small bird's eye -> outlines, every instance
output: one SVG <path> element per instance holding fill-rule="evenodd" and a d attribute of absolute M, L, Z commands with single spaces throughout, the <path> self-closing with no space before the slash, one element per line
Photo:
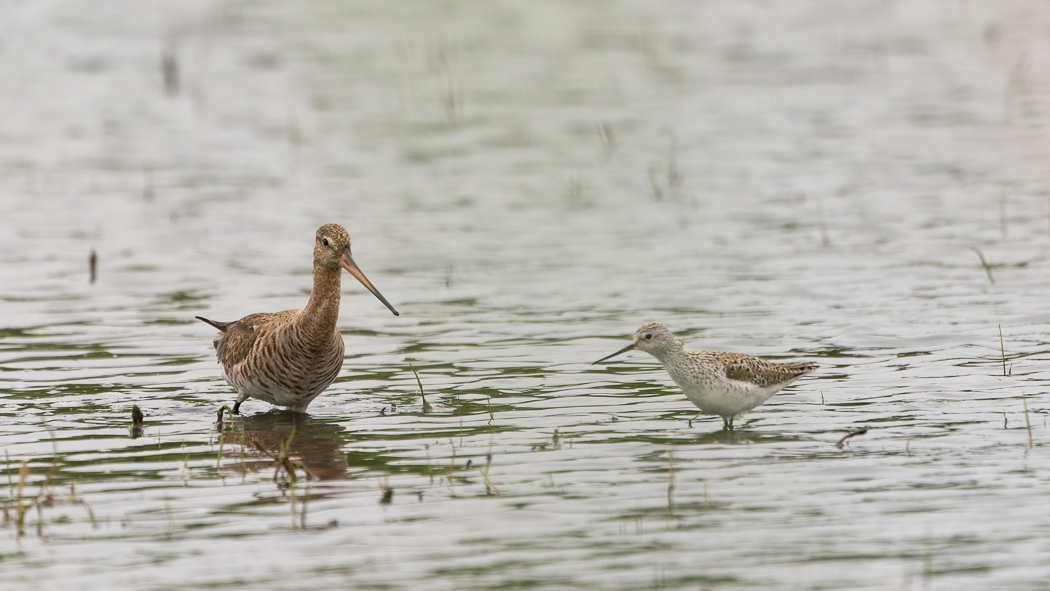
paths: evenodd
<path fill-rule="evenodd" d="M 329 246 L 329 240 L 326 238 L 325 237 L 322 241 L 323 246 Z"/>
<path fill-rule="evenodd" d="M 645 337 L 647 340 L 651 340 L 653 337 L 654 336 L 650 333 L 651 334 L 646 334 Z"/>

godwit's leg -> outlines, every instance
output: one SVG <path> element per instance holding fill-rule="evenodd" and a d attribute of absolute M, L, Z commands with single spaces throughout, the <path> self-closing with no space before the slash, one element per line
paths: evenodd
<path fill-rule="evenodd" d="M 728 417 L 723 417 L 723 430 L 732 431 L 734 430 L 733 422 L 734 416 Z"/>
<path fill-rule="evenodd" d="M 248 398 L 247 394 L 240 392 L 231 413 L 238 415 L 240 414 L 239 410 L 240 404 Z"/>
<path fill-rule="evenodd" d="M 688 420 L 688 424 L 689 428 L 692 428 L 692 422 L 701 416 L 702 416 L 703 412 L 702 411 L 696 415 Z"/>

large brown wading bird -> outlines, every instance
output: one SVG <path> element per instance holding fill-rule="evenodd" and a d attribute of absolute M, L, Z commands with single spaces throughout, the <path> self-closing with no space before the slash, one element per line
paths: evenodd
<path fill-rule="evenodd" d="M 400 315 L 363 274 L 351 257 L 351 240 L 345 229 L 336 224 L 327 224 L 317 229 L 314 249 L 313 272 L 313 287 L 305 309 L 252 314 L 231 322 L 214 321 L 198 316 L 196 318 L 218 329 L 221 333 L 213 342 L 224 379 L 239 392 L 232 413 L 239 414 L 240 404 L 250 397 L 301 412 L 333 382 L 342 367 L 344 344 L 337 326 L 341 292 L 341 269 L 345 269 L 396 315 Z"/>

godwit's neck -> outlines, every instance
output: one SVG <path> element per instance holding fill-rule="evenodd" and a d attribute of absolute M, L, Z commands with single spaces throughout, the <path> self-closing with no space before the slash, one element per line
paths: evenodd
<path fill-rule="evenodd" d="M 334 269 L 327 269 L 315 267 L 313 271 L 313 287 L 302 320 L 302 324 L 307 332 L 307 336 L 321 340 L 330 338 L 335 328 L 338 318 L 341 290 L 341 270 L 338 266 Z"/>

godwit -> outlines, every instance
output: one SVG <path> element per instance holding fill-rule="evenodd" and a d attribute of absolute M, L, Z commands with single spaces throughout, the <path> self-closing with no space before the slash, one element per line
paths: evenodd
<path fill-rule="evenodd" d="M 327 388 L 338 374 L 343 362 L 344 344 L 336 324 L 338 318 L 341 290 L 341 268 L 346 269 L 396 315 L 400 315 L 363 274 L 351 257 L 351 240 L 344 228 L 336 224 L 326 224 L 317 230 L 314 250 L 313 286 L 307 306 L 301 310 L 252 314 L 233 322 L 217 322 L 198 316 L 196 318 L 218 329 L 221 333 L 213 342 L 224 378 L 239 392 L 232 412 L 238 414 L 241 403 L 250 397 L 298 411 L 304 411 L 314 398 Z"/>
<path fill-rule="evenodd" d="M 784 387 L 817 368 L 817 364 L 812 362 L 775 363 L 744 354 L 707 351 L 686 351 L 683 344 L 663 325 L 655 322 L 643 325 L 634 334 L 631 345 L 593 363 L 596 364 L 633 349 L 645 351 L 658 359 L 689 400 L 704 413 L 722 416 L 724 429 L 732 431 L 734 417 L 759 406 Z"/>

